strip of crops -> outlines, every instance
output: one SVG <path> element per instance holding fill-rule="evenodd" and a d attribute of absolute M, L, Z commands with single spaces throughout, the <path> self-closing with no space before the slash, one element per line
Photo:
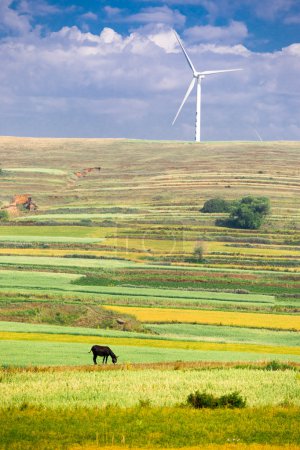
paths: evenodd
<path fill-rule="evenodd" d="M 70 284 L 72 280 L 76 280 L 78 277 L 78 275 L 64 273 L 44 272 L 17 271 L 11 270 L 0 270 L 0 286 L 23 287 L 44 287 L 42 288 L 52 287 L 56 286 L 60 288 L 66 287 Z"/>
<path fill-rule="evenodd" d="M 133 287 L 103 286 L 106 280 L 101 278 L 95 278 L 91 277 L 78 279 L 78 275 L 66 274 L 52 274 L 47 267 L 48 272 L 37 272 L 4 270 L 0 271 L 0 289 L 3 291 L 13 287 L 16 292 L 21 290 L 30 289 L 32 292 L 44 290 L 47 294 L 47 289 L 58 293 L 62 291 L 68 292 L 72 291 L 73 295 L 97 294 L 97 298 L 104 302 L 118 302 L 121 304 L 143 305 L 148 304 L 176 306 L 178 305 L 187 306 L 197 303 L 200 304 L 210 302 L 212 307 L 218 305 L 230 305 L 232 304 L 242 306 L 253 305 L 257 307 L 271 306 L 274 302 L 274 296 L 257 294 L 240 294 L 219 292 L 172 289 L 149 288 Z M 122 266 L 122 262 L 106 260 L 97 260 L 99 267 L 111 269 L 111 264 L 117 267 Z M 66 259 L 67 263 L 68 262 L 74 258 Z M 78 261 L 87 261 L 79 258 Z"/>
<path fill-rule="evenodd" d="M 200 448 L 204 450 L 299 450 L 300 438 L 299 426 L 300 415 L 299 408 L 270 407 L 266 408 L 248 408 L 236 411 L 228 410 L 193 410 L 189 408 L 169 407 L 160 408 L 148 407 L 136 407 L 125 410 L 114 406 L 107 408 L 83 408 L 39 409 L 25 403 L 21 408 L 0 409 L 0 435 L 3 448 L 29 450 L 33 448 L 43 450 L 67 448 L 71 450 L 85 449 L 94 450 L 104 447 L 108 450 L 147 448 L 155 449 L 160 448 L 195 450 Z"/>
<path fill-rule="evenodd" d="M 151 335 L 144 333 L 140 333 L 132 331 L 128 331 L 113 329 L 90 328 L 81 326 L 68 326 L 31 323 L 4 321 L 0 321 L 0 332 L 39 333 L 48 334 L 52 334 L 82 335 L 93 337 L 114 337 L 125 338 L 123 337 L 146 339 L 150 337 L 157 339 L 161 338 L 155 335 Z"/>
<path fill-rule="evenodd" d="M 251 296 L 255 293 L 296 293 L 300 288 L 300 275 L 294 274 L 280 274 L 272 272 L 268 273 L 253 271 L 222 270 L 218 271 L 213 269 L 203 268 L 198 267 L 198 270 L 191 270 L 191 267 L 165 267 L 145 266 L 143 267 L 135 265 L 131 269 L 113 270 L 87 276 L 82 278 L 79 283 L 82 285 L 120 286 L 120 284 L 125 284 L 138 287 L 145 286 L 155 288 L 180 288 L 186 290 L 186 288 L 202 290 L 206 289 L 217 290 L 234 290 L 243 289 L 251 291 Z"/>
<path fill-rule="evenodd" d="M 141 289 L 141 285 L 149 287 L 144 292 L 152 296 L 156 293 L 165 293 L 170 292 L 176 295 L 186 295 L 186 288 L 200 289 L 196 291 L 190 291 L 187 295 L 208 296 L 218 296 L 222 298 L 248 299 L 265 302 L 274 300 L 273 293 L 280 294 L 295 294 L 299 289 L 299 274 L 286 274 L 262 273 L 232 270 L 231 272 L 224 270 L 220 271 L 206 268 L 195 270 L 191 267 L 180 268 L 172 267 L 160 267 L 134 264 L 127 261 L 105 260 L 86 260 L 93 264 L 102 264 L 105 271 L 98 273 L 93 276 L 82 277 L 77 283 L 85 288 L 90 285 L 98 289 L 108 286 L 114 292 L 113 286 L 124 284 L 136 287 L 131 289 L 133 293 L 138 292 L 137 288 Z M 39 274 L 36 270 L 32 273 L 27 267 L 27 271 L 7 270 L 1 270 L 0 274 L 3 286 L 10 285 L 12 278 L 17 286 L 24 279 L 24 274 L 34 282 L 39 282 Z M 223 290 L 232 289 L 251 289 L 251 294 L 239 294 L 208 292 L 215 289 Z M 65 258 L 50 258 L 42 258 L 43 261 L 61 263 Z M 70 264 L 76 265 L 77 258 L 71 258 Z M 40 258 L 33 258 L 34 263 L 38 262 Z M 252 291 L 261 292 L 261 297 Z M 49 266 L 49 273 L 53 266 Z M 120 292 L 124 292 L 122 287 Z M 75 286 L 69 287 L 73 289 Z"/>
<path fill-rule="evenodd" d="M 286 346 L 275 346 L 254 344 L 206 342 L 182 341 L 162 339 L 152 339 L 145 336 L 145 338 L 113 337 L 107 337 L 101 336 L 101 342 L 106 345 L 117 345 L 141 347 L 164 348 L 188 350 L 213 351 L 230 352 L 241 352 L 272 355 L 273 354 L 279 355 L 300 356 L 300 347 Z M 95 340 L 95 336 L 87 336 L 59 334 L 35 333 L 1 331 L 0 334 L 0 340 L 6 341 L 11 340 L 56 342 L 85 343 L 88 345 Z"/>
<path fill-rule="evenodd" d="M 273 345 L 283 345 L 300 346 L 300 332 L 277 331 L 262 329 L 214 325 L 186 324 L 181 324 L 175 323 L 169 324 L 165 323 L 163 324 L 150 324 L 146 327 L 157 333 L 162 337 L 167 338 L 181 339 L 183 340 L 190 339 L 202 341 L 221 342 L 234 342 Z"/>
<path fill-rule="evenodd" d="M 105 235 L 117 230 L 116 226 L 112 228 L 107 227 L 103 228 L 100 227 L 94 228 L 82 226 L 43 226 L 43 227 L 31 225 L 32 226 L 23 226 L 17 225 L 13 227 L 9 226 L 0 226 L 0 236 L 21 236 L 23 237 L 28 236 L 57 237 L 92 238 L 101 238 L 105 237 Z"/>
<path fill-rule="evenodd" d="M 51 220 L 56 219 L 60 220 L 64 222 L 72 220 L 73 221 L 78 221 L 84 219 L 121 219 L 127 218 L 132 216 L 132 220 L 136 220 L 138 218 L 144 218 L 145 215 L 137 213 L 138 214 L 110 213 L 91 213 L 71 214 L 65 213 L 63 214 L 43 214 L 30 216 L 26 216 L 18 218 L 18 222 L 34 221 L 35 222 Z"/>
<path fill-rule="evenodd" d="M 93 371 L 89 372 L 81 371 L 29 372 L 11 372 L 1 371 L 0 398 L 0 407 L 19 407 L 25 402 L 31 405 L 55 408 L 70 406 L 83 407 L 104 407 L 108 405 L 117 405 L 123 407 L 130 407 L 138 404 L 140 400 L 148 401 L 153 406 L 171 406 L 184 402 L 188 394 L 196 390 L 209 392 L 219 396 L 232 391 L 237 391 L 246 398 L 249 406 L 261 406 L 287 404 L 300 405 L 300 389 L 298 372 L 291 370 L 270 371 L 249 369 L 236 369 L 232 368 L 213 370 L 158 370 L 154 369 L 144 370 Z"/>
<path fill-rule="evenodd" d="M 90 328 L 58 325 L 36 324 L 17 322 L 0 322 L 0 331 L 11 332 L 56 334 L 79 335 L 94 336 L 99 339 L 103 337 L 110 338 L 114 337 L 118 338 L 122 338 L 126 337 L 131 338 L 163 340 L 181 340 L 188 341 L 192 340 L 204 342 L 237 343 L 277 346 L 288 346 L 295 347 L 300 346 L 299 332 L 277 331 L 256 329 L 236 327 L 189 324 L 152 324 L 147 326 L 147 328 L 154 331 L 157 335 L 152 335 L 130 331 L 108 329 Z"/>
<path fill-rule="evenodd" d="M 112 346 L 114 352 L 119 356 L 117 368 L 129 368 L 134 364 L 154 364 L 176 362 L 178 367 L 182 364 L 191 362 L 202 363 L 214 363 L 228 364 L 226 363 L 247 364 L 252 363 L 265 365 L 275 359 L 283 363 L 300 363 L 300 356 L 286 353 L 279 354 L 269 353 L 263 353 L 214 350 L 195 350 L 146 346 L 146 340 L 144 346 L 122 345 L 115 344 L 112 339 L 105 341 L 101 338 L 92 337 L 89 342 L 83 343 L 79 343 L 55 341 L 15 340 L 0 340 L 0 344 L 1 364 L 5 367 L 18 367 L 63 366 L 61 365 L 74 366 L 82 365 L 88 368 L 93 365 L 91 353 L 88 353 L 93 344 L 103 344 Z"/>
<path fill-rule="evenodd" d="M 249 302 L 274 303 L 274 296 L 269 295 L 251 294 L 224 293 L 204 291 L 191 291 L 185 290 L 144 288 L 142 287 L 131 288 L 126 286 L 120 287 L 101 286 L 101 293 L 120 294 L 128 296 L 136 296 L 176 298 L 196 299 L 229 300 L 233 302 L 235 301 L 242 302 Z M 89 280 L 89 279 L 82 278 L 75 281 L 74 284 L 81 285 L 87 285 L 92 284 L 94 289 L 93 283 L 94 279 Z"/>
<path fill-rule="evenodd" d="M 11 235 L 8 236 L 0 236 L 0 242 L 26 242 L 26 243 L 30 242 L 53 243 L 73 243 L 78 244 L 83 243 L 81 244 L 101 242 L 104 239 L 98 238 L 86 238 L 62 236 L 29 236 Z"/>
<path fill-rule="evenodd" d="M 95 260 L 80 258 L 64 258 L 54 257 L 50 258 L 46 257 L 32 256 L 28 257 L 24 256 L 0 256 L 0 265 L 12 265 L 10 266 L 19 265 L 33 266 L 60 267 L 109 267 L 113 266 L 126 267 L 131 266 L 135 263 L 128 261 L 108 260 L 100 259 Z"/>
<path fill-rule="evenodd" d="M 272 314 L 250 313 L 229 312 L 221 311 L 213 311 L 178 309 L 152 308 L 132 307 L 114 306 L 110 305 L 109 309 L 122 313 L 134 315 L 140 322 L 166 322 L 164 323 L 173 322 L 189 323 L 216 324 L 249 327 L 275 329 L 296 330 L 300 331 L 300 315 L 288 315 Z"/>

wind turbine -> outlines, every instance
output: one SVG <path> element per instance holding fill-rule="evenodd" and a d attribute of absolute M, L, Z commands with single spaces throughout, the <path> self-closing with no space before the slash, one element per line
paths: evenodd
<path fill-rule="evenodd" d="M 184 98 L 181 104 L 173 121 L 172 126 L 174 124 L 183 106 L 190 94 L 196 82 L 197 84 L 197 89 L 196 112 L 196 124 L 195 141 L 200 143 L 201 139 L 201 82 L 206 76 L 221 73 L 239 71 L 244 69 L 238 69 L 216 70 L 198 72 L 195 68 L 184 47 L 179 37 L 175 31 L 174 32 L 176 37 L 180 45 L 186 59 L 193 73 L 193 77 L 191 82 L 188 88 Z"/>

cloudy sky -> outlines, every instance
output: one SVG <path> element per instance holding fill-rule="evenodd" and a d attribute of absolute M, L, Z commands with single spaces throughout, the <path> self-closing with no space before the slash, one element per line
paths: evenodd
<path fill-rule="evenodd" d="M 180 35 L 197 70 L 244 68 L 241 72 L 210 76 L 203 81 L 202 140 L 300 140 L 300 0 L 112 0 L 108 2 L 100 0 L 0 0 L 0 135 L 67 137 L 113 137 L 194 140 L 195 91 L 190 97 L 174 126 L 171 124 L 191 79 L 191 72 L 174 36 L 173 29 Z"/>

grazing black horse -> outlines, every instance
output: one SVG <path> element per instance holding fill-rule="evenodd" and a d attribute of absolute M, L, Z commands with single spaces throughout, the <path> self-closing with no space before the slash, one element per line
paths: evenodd
<path fill-rule="evenodd" d="M 94 364 L 97 364 L 97 356 L 102 356 L 103 358 L 103 363 L 107 363 L 108 356 L 111 356 L 112 360 L 112 362 L 115 364 L 117 362 L 117 358 L 118 358 L 112 351 L 109 347 L 105 346 L 94 345 L 88 353 L 93 352 L 93 358 Z"/>

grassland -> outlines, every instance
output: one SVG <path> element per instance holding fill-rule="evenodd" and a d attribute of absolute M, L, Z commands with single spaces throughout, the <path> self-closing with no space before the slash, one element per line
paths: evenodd
<path fill-rule="evenodd" d="M 189 393 L 196 390 L 212 392 L 216 395 L 222 395 L 228 392 L 238 391 L 247 401 L 249 407 L 273 406 L 287 404 L 300 405 L 299 372 L 293 370 L 279 371 L 271 371 L 242 368 L 221 369 L 215 370 L 161 370 L 157 369 L 131 370 L 126 368 L 122 370 L 110 370 L 108 375 L 108 371 L 95 370 L 89 371 L 68 370 L 60 371 L 1 371 L 2 382 L 0 387 L 1 403 L 3 407 L 19 407 L 24 403 L 36 407 L 50 408 L 75 407 L 83 407 L 90 408 L 117 405 L 124 408 L 138 405 L 143 400 L 154 406 L 173 406 L 184 403 Z"/>
<path fill-rule="evenodd" d="M 0 418 L 1 448 L 96 448 L 105 445 L 140 448 L 206 446 L 223 449 L 255 448 L 300 448 L 299 426 L 300 298 L 300 146 L 298 142 L 248 143 L 215 143 L 196 145 L 191 143 L 115 140 L 0 138 L 1 164 L 1 205 L 7 205 L 15 194 L 29 194 L 38 206 L 37 211 L 25 211 L 21 208 L 10 208 L 9 222 L 0 222 Z M 264 195 L 270 198 L 272 212 L 259 230 L 242 230 L 216 226 L 214 221 L 223 214 L 204 214 L 199 211 L 206 199 L 219 196 L 231 201 L 246 195 Z M 190 392 L 199 388 L 217 394 L 238 390 L 247 398 L 247 409 L 238 411 L 196 411 L 180 406 Z M 120 358 L 117 367 L 94 368 L 89 350 L 94 343 L 111 345 Z M 194 250 L 200 245 L 203 250 L 203 259 L 199 260 Z M 101 167 L 100 171 L 84 171 L 94 167 Z"/>
<path fill-rule="evenodd" d="M 237 450 L 248 448 L 252 450 L 272 450 L 279 448 L 294 450 L 299 449 L 299 408 L 270 408 L 248 409 L 241 411 L 222 410 L 218 411 L 196 411 L 180 408 L 151 408 L 137 407 L 124 410 L 115 407 L 90 409 L 80 408 L 73 410 L 59 410 L 34 408 L 24 406 L 20 409 L 12 409 L 1 411 L 0 418 L 1 441 L 9 448 L 15 449 L 20 448 L 27 450 L 34 446 L 42 450 L 52 448 L 70 448 L 74 449 L 84 448 L 95 449 L 105 447 L 116 450 L 122 448 L 183 448 L 196 449 L 203 445 L 205 449 L 212 449 Z"/>

